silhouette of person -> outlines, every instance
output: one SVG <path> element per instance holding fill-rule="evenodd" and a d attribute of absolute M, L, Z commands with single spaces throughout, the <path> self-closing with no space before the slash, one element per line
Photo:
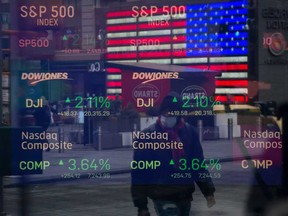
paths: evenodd
<path fill-rule="evenodd" d="M 35 109 L 34 116 L 35 120 L 35 124 L 36 126 L 40 126 L 42 129 L 42 131 L 46 131 L 50 125 L 51 121 L 51 109 L 48 102 L 44 96 L 40 98 L 43 100 L 43 106 Z"/>
<path fill-rule="evenodd" d="M 34 114 L 35 121 L 35 125 L 40 127 L 41 132 L 46 132 L 51 123 L 51 109 L 48 102 L 44 96 L 43 95 L 41 98 L 43 101 L 43 106 L 41 107 L 36 108 Z M 49 147 L 46 151 L 50 151 Z M 48 140 L 47 141 L 48 143 Z"/>
<path fill-rule="evenodd" d="M 140 132 L 141 136 L 133 133 L 133 139 L 134 157 L 131 166 L 132 170 L 131 175 L 132 179 L 131 192 L 134 206 L 138 208 L 138 216 L 149 216 L 148 202 L 148 198 L 152 199 L 157 216 L 188 216 L 191 208 L 192 194 L 195 189 L 195 183 L 198 185 L 207 202 L 209 208 L 216 204 L 214 196 L 215 188 L 207 170 L 199 166 L 199 169 L 191 169 L 191 160 L 198 160 L 201 164 L 204 159 L 203 152 L 198 135 L 195 129 L 183 120 L 182 116 L 172 116 L 173 111 L 177 111 L 181 110 L 183 104 L 179 94 L 171 91 L 163 100 L 160 106 L 158 120 L 147 128 Z M 150 164 L 150 168 L 146 166 L 144 170 L 139 164 L 143 161 Z M 160 165 L 157 167 L 151 167 L 151 162 Z M 178 102 L 172 102 L 176 96 Z"/>

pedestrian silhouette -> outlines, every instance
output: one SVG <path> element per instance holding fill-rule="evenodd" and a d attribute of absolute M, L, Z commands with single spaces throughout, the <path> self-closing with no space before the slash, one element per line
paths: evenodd
<path fill-rule="evenodd" d="M 160 106 L 158 120 L 153 124 L 139 133 L 134 132 L 133 137 L 134 158 L 131 164 L 132 172 L 132 182 L 131 191 L 134 204 L 138 209 L 138 216 L 149 216 L 148 202 L 148 198 L 152 199 L 157 216 L 188 216 L 190 211 L 191 203 L 193 199 L 192 194 L 195 189 L 196 182 L 207 201 L 207 206 L 210 208 L 216 203 L 214 197 L 215 188 L 207 170 L 200 166 L 193 170 L 191 166 L 192 160 L 198 160 L 201 164 L 204 159 L 203 152 L 198 135 L 195 129 L 183 120 L 182 116 L 173 116 L 173 112 L 181 110 L 183 104 L 179 94 L 171 91 L 163 100 Z M 144 169 L 136 164 L 143 162 L 150 165 Z M 158 163 L 159 166 L 150 167 Z"/>

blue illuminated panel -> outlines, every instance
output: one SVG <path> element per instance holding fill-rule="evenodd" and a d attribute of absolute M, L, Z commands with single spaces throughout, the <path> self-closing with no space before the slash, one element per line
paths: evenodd
<path fill-rule="evenodd" d="M 187 48 L 192 48 L 187 50 L 187 57 L 198 56 L 205 56 L 209 53 L 210 56 L 224 56 L 247 55 L 248 53 L 247 47 L 248 43 L 248 34 L 245 29 L 246 21 L 248 17 L 247 0 L 242 1 L 221 3 L 217 3 L 194 5 L 187 5 L 187 27 L 186 31 L 187 37 L 186 36 Z"/>

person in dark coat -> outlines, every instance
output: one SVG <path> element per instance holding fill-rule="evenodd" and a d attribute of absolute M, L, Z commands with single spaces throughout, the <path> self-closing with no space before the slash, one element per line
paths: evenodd
<path fill-rule="evenodd" d="M 36 108 L 34 114 L 35 122 L 35 126 L 41 127 L 39 128 L 40 132 L 46 132 L 49 127 L 51 123 L 51 109 L 48 102 L 45 98 L 46 97 L 41 97 L 41 98 L 43 101 L 43 107 Z M 50 151 L 50 148 L 49 148 L 45 151 Z M 48 143 L 48 140 L 46 140 L 44 141 Z"/>
<path fill-rule="evenodd" d="M 43 107 L 35 108 L 34 116 L 35 120 L 35 125 L 41 127 L 42 131 L 46 131 L 50 125 L 51 123 L 51 109 L 48 102 L 45 98 L 46 97 L 41 97 L 41 98 L 43 101 Z"/>
<path fill-rule="evenodd" d="M 188 216 L 190 211 L 191 203 L 193 199 L 192 194 L 195 189 L 196 182 L 207 201 L 207 205 L 209 208 L 216 204 L 214 197 L 215 188 L 207 170 L 201 166 L 191 167 L 192 160 L 199 160 L 200 165 L 204 159 L 203 152 L 198 135 L 195 129 L 183 120 L 182 116 L 173 116 L 173 111 L 180 111 L 182 107 L 181 99 L 178 93 L 172 92 L 164 98 L 159 110 L 160 114 L 156 122 L 138 134 L 134 131 L 133 136 L 134 157 L 131 166 L 131 175 L 132 179 L 131 192 L 134 206 L 138 208 L 138 216 L 150 216 L 148 205 L 148 198 L 152 199 L 157 216 Z M 139 164 L 143 162 L 150 165 L 144 169 Z M 172 101 L 175 96 L 178 102 Z M 153 167 L 152 164 L 157 165 Z"/>

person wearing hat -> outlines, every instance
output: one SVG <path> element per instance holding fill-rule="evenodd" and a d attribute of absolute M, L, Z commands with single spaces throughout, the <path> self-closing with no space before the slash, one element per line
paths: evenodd
<path fill-rule="evenodd" d="M 201 163 L 204 159 L 203 152 L 198 135 L 195 129 L 183 120 L 182 116 L 174 116 L 170 114 L 174 111 L 181 111 L 182 105 L 182 101 L 180 95 L 174 92 L 170 92 L 163 100 L 160 106 L 158 120 L 154 123 L 139 133 L 133 132 L 133 145 L 134 153 L 133 160 L 131 164 L 131 177 L 132 181 L 131 188 L 132 199 L 135 207 L 138 207 L 138 216 L 150 216 L 148 205 L 148 198 L 152 199 L 156 213 L 160 216 L 188 216 L 190 212 L 191 202 L 193 199 L 192 194 L 195 189 L 196 182 L 207 201 L 207 205 L 209 208 L 216 204 L 214 196 L 215 188 L 207 170 L 201 166 L 192 169 L 191 164 L 193 160 L 197 160 Z M 176 97 L 178 102 L 172 101 Z M 144 168 L 140 164 L 147 164 Z"/>

